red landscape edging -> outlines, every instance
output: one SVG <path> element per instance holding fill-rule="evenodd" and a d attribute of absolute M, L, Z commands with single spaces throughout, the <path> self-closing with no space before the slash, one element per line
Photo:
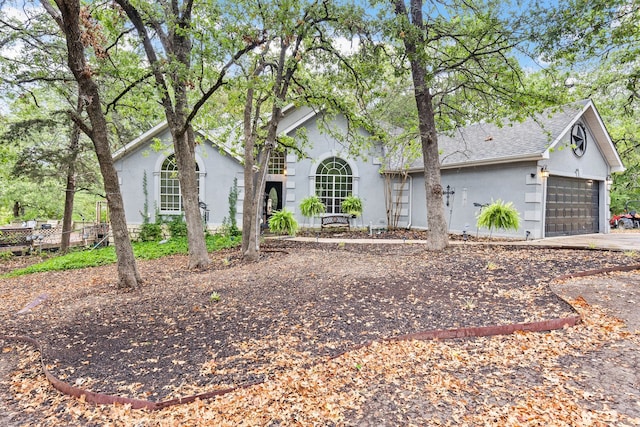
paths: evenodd
<path fill-rule="evenodd" d="M 141 399 L 137 399 L 94 392 L 77 387 L 59 379 L 48 370 L 44 362 L 44 354 L 42 346 L 36 339 L 26 336 L 10 336 L 0 335 L 0 340 L 22 342 L 32 345 L 39 352 L 41 368 L 50 384 L 57 390 L 63 393 L 76 398 L 83 398 L 86 402 L 99 405 L 115 404 L 130 405 L 132 409 L 141 409 L 156 410 L 180 404 L 190 403 L 198 399 L 203 400 L 226 394 L 233 391 L 264 383 L 264 381 L 258 381 L 224 389 L 157 402 Z M 581 318 L 577 316 L 534 322 L 478 327 L 471 327 L 452 329 L 431 330 L 380 339 L 383 342 L 391 342 L 417 340 L 468 338 L 503 335 L 508 335 L 519 331 L 534 332 L 550 331 L 574 326 L 580 322 Z M 583 277 L 619 271 L 630 271 L 640 269 L 640 265 L 632 265 L 592 270 L 564 275 L 554 280 L 565 280 L 576 277 Z M 374 341 L 369 341 L 333 356 L 329 360 L 335 359 L 349 352 L 371 345 Z"/>

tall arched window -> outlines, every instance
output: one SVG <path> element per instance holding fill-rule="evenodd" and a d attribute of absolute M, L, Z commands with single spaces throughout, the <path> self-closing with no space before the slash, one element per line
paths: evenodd
<path fill-rule="evenodd" d="M 182 199 L 178 175 L 178 169 L 175 157 L 173 154 L 166 158 L 162 165 L 160 173 L 160 211 L 165 212 L 173 212 L 177 213 L 182 212 Z M 199 167 L 196 162 L 195 171 L 198 176 L 199 168 Z M 198 190 L 200 185 L 199 178 L 197 180 Z"/>
<path fill-rule="evenodd" d="M 316 193 L 321 200 L 325 205 L 327 213 L 340 213 L 340 208 L 342 201 L 348 196 L 352 194 L 353 188 L 353 177 L 351 168 L 345 160 L 337 157 L 329 157 L 320 164 L 317 169 L 315 179 L 315 185 Z"/>

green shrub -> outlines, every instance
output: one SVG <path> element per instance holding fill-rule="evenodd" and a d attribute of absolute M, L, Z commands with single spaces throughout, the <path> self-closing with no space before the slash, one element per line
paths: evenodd
<path fill-rule="evenodd" d="M 296 234 L 298 228 L 298 224 L 294 217 L 292 212 L 284 209 L 280 211 L 275 211 L 269 219 L 268 223 L 270 231 L 277 234 L 288 234 L 292 236 Z"/>
<path fill-rule="evenodd" d="M 519 227 L 520 223 L 519 213 L 513 206 L 512 202 L 505 203 L 498 199 L 497 201 L 484 208 L 478 216 L 477 225 L 479 227 L 487 227 L 491 231 L 494 229 L 502 229 L 507 230 L 511 229 L 517 231 Z"/>
<path fill-rule="evenodd" d="M 150 223 L 146 222 L 148 223 L 143 223 L 139 231 L 138 239 L 142 242 L 151 241 L 157 241 L 162 240 L 163 236 L 162 229 L 161 225 L 156 223 Z"/>
<path fill-rule="evenodd" d="M 172 239 L 185 238 L 187 237 L 187 226 L 185 221 L 184 221 L 182 216 L 173 216 L 169 222 L 167 223 L 170 233 Z"/>
<path fill-rule="evenodd" d="M 363 207 L 362 200 L 358 197 L 351 195 L 343 200 L 341 204 L 341 211 L 348 214 L 356 217 L 361 215 L 363 211 Z"/>
<path fill-rule="evenodd" d="M 305 217 L 314 217 L 326 212 L 326 206 L 322 202 L 317 195 L 313 195 L 303 199 L 300 204 L 300 208 L 301 214 Z"/>
<path fill-rule="evenodd" d="M 222 227 L 223 233 L 232 236 L 236 236 L 240 234 L 240 232 L 237 226 L 237 208 L 238 192 L 237 179 L 238 178 L 234 177 L 233 185 L 230 190 L 228 198 L 228 217 L 223 218 Z"/>

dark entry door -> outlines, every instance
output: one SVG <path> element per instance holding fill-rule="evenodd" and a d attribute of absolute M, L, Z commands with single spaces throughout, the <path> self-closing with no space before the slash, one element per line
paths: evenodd
<path fill-rule="evenodd" d="M 283 206 L 283 183 L 275 181 L 268 181 L 265 185 L 265 191 L 263 201 L 263 216 L 267 221 L 274 211 L 282 210 Z"/>
<path fill-rule="evenodd" d="M 599 232 L 599 182 L 590 180 L 550 176 L 547 181 L 546 214 L 545 233 L 546 237 L 595 233 Z"/>

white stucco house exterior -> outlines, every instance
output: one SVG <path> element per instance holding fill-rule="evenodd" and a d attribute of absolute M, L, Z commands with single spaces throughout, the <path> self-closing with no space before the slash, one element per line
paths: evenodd
<path fill-rule="evenodd" d="M 482 206 L 498 199 L 512 203 L 522 217 L 519 231 L 493 231 L 493 234 L 525 239 L 564 235 L 608 232 L 609 204 L 608 181 L 613 173 L 625 170 L 593 102 L 586 99 L 521 122 L 501 127 L 489 124 L 476 124 L 460 130 L 453 135 L 440 135 L 439 142 L 446 214 L 450 232 L 488 234 L 490 230 L 476 229 L 476 218 Z M 350 193 L 363 199 L 364 212 L 354 225 L 381 227 L 388 226 L 388 198 L 395 200 L 396 223 L 398 227 L 428 228 L 422 160 L 401 167 L 408 172 L 407 179 L 386 179 L 381 170 L 392 172 L 393 168 L 385 163 L 384 146 L 373 147 L 366 157 L 351 157 L 348 148 L 318 127 L 319 113 L 307 107 L 287 109 L 279 128 L 280 133 L 294 137 L 299 129 L 304 128 L 309 145 L 302 160 L 290 153 L 275 157 L 267 178 L 264 207 L 276 210 L 286 208 L 294 212 L 299 223 L 308 226 L 310 221 L 300 215 L 299 202 L 306 197 L 317 193 L 325 203 L 328 214 L 340 213 L 340 201 Z M 133 227 L 141 225 L 144 202 L 143 175 L 147 176 L 147 203 L 153 218 L 156 207 L 161 215 L 181 215 L 180 191 L 175 172 L 170 134 L 166 123 L 161 123 L 113 154 L 123 195 L 128 223 Z M 229 212 L 228 196 L 235 178 L 238 186 L 237 221 L 241 224 L 243 192 L 243 171 L 241 161 L 225 143 L 223 147 L 202 135 L 205 141 L 196 148 L 197 171 L 203 216 L 209 229 L 219 227 Z M 338 118 L 330 125 L 345 128 L 346 124 Z"/>

